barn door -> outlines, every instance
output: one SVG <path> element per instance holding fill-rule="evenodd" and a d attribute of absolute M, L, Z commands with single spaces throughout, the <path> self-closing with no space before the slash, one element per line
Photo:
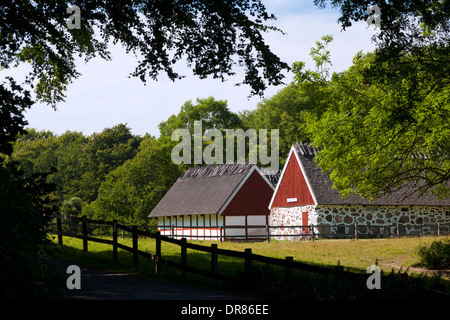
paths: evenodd
<path fill-rule="evenodd" d="M 307 226 L 309 225 L 308 216 L 308 212 L 302 212 L 302 226 Z M 307 233 L 308 232 L 308 228 L 306 227 L 303 228 L 303 233 Z"/>

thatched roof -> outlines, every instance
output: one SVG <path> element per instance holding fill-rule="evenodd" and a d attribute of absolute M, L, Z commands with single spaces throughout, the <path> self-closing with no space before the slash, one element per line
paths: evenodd
<path fill-rule="evenodd" d="M 220 213 L 227 201 L 246 176 L 254 170 L 259 170 L 256 164 L 244 163 L 246 164 L 227 164 L 203 166 L 190 168 L 182 175 L 178 179 L 150 214 L 149 217 L 184 215 L 209 214 L 215 214 Z"/>
<path fill-rule="evenodd" d="M 349 205 L 353 204 L 366 205 L 402 205 L 407 206 L 411 205 L 424 206 L 450 206 L 450 198 L 439 200 L 431 193 L 420 195 L 415 191 L 413 186 L 406 186 L 402 189 L 389 195 L 384 196 L 370 201 L 358 195 L 352 195 L 347 198 L 343 198 L 336 189 L 332 188 L 333 183 L 328 174 L 323 172 L 313 160 L 318 150 L 312 146 L 300 142 L 295 145 L 294 149 L 302 165 L 313 193 L 318 204 L 329 205 Z M 410 196 L 405 198 L 406 194 Z"/>

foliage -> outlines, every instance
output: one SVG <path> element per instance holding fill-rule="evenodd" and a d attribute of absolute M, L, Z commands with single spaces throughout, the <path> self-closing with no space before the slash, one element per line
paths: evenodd
<path fill-rule="evenodd" d="M 35 173 L 50 173 L 47 178 L 48 182 L 55 184 L 57 188 L 56 192 L 62 200 L 66 197 L 76 196 L 85 201 L 90 202 L 95 200 L 101 183 L 109 172 L 135 156 L 142 138 L 131 134 L 130 129 L 123 124 L 119 124 L 111 128 L 106 128 L 101 132 L 86 136 L 79 132 L 66 132 L 58 137 L 49 131 L 38 131 L 29 128 L 26 133 L 20 136 L 14 144 L 14 151 L 10 159 L 19 162 L 27 178 Z"/>
<path fill-rule="evenodd" d="M 302 70 L 303 65 L 294 69 L 299 90 L 306 90 L 314 104 L 313 111 L 309 113 L 306 127 L 314 146 L 322 148 L 317 157 L 319 166 L 331 176 L 335 186 L 344 197 L 356 193 L 369 198 L 375 198 L 398 190 L 409 184 L 410 192 L 406 197 L 415 192 L 424 193 L 432 190 L 439 197 L 447 197 L 449 192 L 450 162 L 448 156 L 450 152 L 449 135 L 450 97 L 449 82 L 437 82 L 444 80 L 429 73 L 428 68 L 422 68 L 423 64 L 412 56 L 405 56 L 394 69 L 389 63 L 375 64 L 376 54 L 370 53 L 366 54 L 358 53 L 353 60 L 353 65 L 346 71 L 333 74 L 331 79 L 325 79 L 316 72 Z M 447 69 L 450 65 L 442 64 L 441 69 Z"/>
<path fill-rule="evenodd" d="M 416 255 L 419 257 L 419 264 L 429 269 L 448 269 L 450 266 L 450 238 L 443 238 L 445 239 L 435 240 L 431 244 L 418 247 Z"/>
<path fill-rule="evenodd" d="M 39 246 L 44 242 L 46 226 L 49 220 L 49 215 L 55 212 L 54 199 L 54 187 L 46 182 L 46 175 L 36 174 L 25 176 L 18 163 L 10 159 L 13 148 L 12 143 L 18 135 L 24 133 L 23 126 L 27 123 L 23 116 L 23 111 L 29 108 L 33 103 L 28 92 L 23 90 L 13 79 L 9 78 L 9 86 L 4 83 L 0 84 L 0 221 L 0 284 L 0 298 L 5 299 L 39 299 L 54 298 L 58 296 L 59 288 L 56 281 L 58 276 L 44 263 L 39 255 Z"/>
<path fill-rule="evenodd" d="M 412 56 L 414 60 L 419 60 L 424 63 L 425 68 L 432 68 L 439 72 L 437 77 L 448 78 L 448 74 L 439 71 L 439 66 L 443 63 L 449 64 L 448 59 L 440 59 L 439 56 L 446 51 L 450 38 L 450 5 L 449 1 L 433 0 L 424 1 L 406 0 L 387 1 L 377 0 L 372 1 L 364 0 L 313 0 L 318 7 L 325 7 L 328 1 L 332 6 L 340 10 L 341 16 L 338 20 L 344 30 L 352 26 L 352 22 L 365 21 L 372 15 L 368 11 L 369 6 L 375 5 L 379 8 L 381 18 L 380 29 L 372 38 L 377 46 L 376 63 L 390 62 L 393 67 L 401 59 L 406 56 Z"/>
<path fill-rule="evenodd" d="M 309 142 L 309 138 L 306 133 L 305 127 L 307 114 L 311 108 L 310 98 L 304 92 L 300 91 L 298 87 L 294 82 L 280 90 L 272 97 L 263 99 L 254 110 L 241 112 L 239 115 L 243 124 L 243 128 L 253 128 L 258 132 L 259 129 L 279 129 L 279 155 L 281 164 L 283 164 L 287 156 L 292 145 L 299 141 Z"/>
<path fill-rule="evenodd" d="M 212 97 L 203 99 L 198 98 L 195 105 L 191 100 L 185 102 L 177 115 L 171 115 L 166 121 L 159 123 L 160 139 L 170 140 L 171 134 L 177 129 L 187 129 L 192 136 L 194 132 L 194 121 L 202 121 L 202 125 L 204 129 L 217 129 L 222 130 L 240 128 L 241 126 L 241 120 L 237 115 L 229 110 L 226 100 L 216 100 Z"/>
<path fill-rule="evenodd" d="M 106 59 L 111 59 L 107 47 L 110 40 L 115 44 L 120 42 L 128 53 L 134 53 L 140 60 L 132 76 L 139 77 L 145 84 L 147 77 L 156 80 L 161 72 L 165 72 L 171 80 L 182 78 L 172 67 L 181 59 L 186 59 L 194 74 L 201 78 L 210 76 L 224 80 L 228 76 L 234 75 L 236 66 L 243 67 L 245 74 L 241 84 L 250 85 L 252 94 L 262 94 L 267 85 L 279 85 L 283 78 L 281 71 L 290 68 L 269 50 L 263 40 L 262 32 L 278 29 L 264 24 L 275 17 L 268 14 L 260 1 L 241 1 L 226 3 L 199 1 L 187 4 L 175 2 L 130 0 L 117 2 L 91 0 L 77 3 L 81 10 L 81 29 L 66 29 L 66 10 L 71 3 L 64 0 L 50 1 L 16 1 L 6 0 L 0 4 L 0 70 L 28 63 L 31 69 L 23 84 L 34 90 L 37 100 L 56 107 L 57 103 L 64 100 L 64 93 L 70 83 L 80 76 L 75 63 L 77 56 L 84 57 L 86 62 L 96 56 Z M 37 246 L 41 243 L 46 224 L 45 216 L 53 211 L 43 204 L 62 194 L 62 211 L 80 211 L 70 197 L 76 196 L 90 202 L 97 198 L 98 189 L 107 174 L 135 156 L 141 139 L 131 135 L 123 125 L 107 130 L 99 135 L 87 138 L 78 133 L 67 133 L 60 137 L 47 132 L 33 132 L 27 136 L 24 131 L 25 123 L 23 112 L 35 103 L 30 99 L 30 90 L 26 90 L 9 77 L 9 84 L 0 83 L 0 172 L 1 258 L 2 296 L 7 295 L 11 298 L 44 298 L 51 294 L 51 285 L 46 285 L 46 272 L 37 255 Z M 47 187 L 47 182 L 54 182 L 57 189 Z M 12 142 L 19 136 L 13 152 Z"/>
<path fill-rule="evenodd" d="M 60 212 L 62 215 L 69 216 L 78 216 L 81 214 L 82 210 L 84 204 L 81 198 L 77 197 L 72 197 L 68 199 L 63 201 L 60 207 Z"/>
<path fill-rule="evenodd" d="M 134 136 L 123 123 L 110 128 L 106 128 L 101 132 L 86 136 L 79 132 L 68 131 L 61 135 L 56 135 L 49 131 L 38 131 L 30 128 L 16 140 L 9 161 L 16 161 L 27 177 L 40 173 L 46 173 L 47 181 L 56 185 L 56 190 L 51 194 L 59 196 L 59 209 L 62 214 L 81 215 L 99 219 L 117 219 L 122 223 L 144 224 L 151 223 L 146 217 L 188 165 L 175 166 L 171 160 L 171 151 L 176 142 L 171 141 L 171 133 L 178 128 L 188 129 L 192 134 L 194 121 L 202 121 L 204 130 L 214 128 L 221 130 L 239 128 L 242 124 L 239 116 L 228 109 L 227 102 L 211 98 L 197 100 L 196 105 L 189 100 L 182 106 L 180 112 L 160 124 L 161 136 L 157 139 L 148 135 L 144 137 Z"/>
<path fill-rule="evenodd" d="M 7 0 L 2 2 L 0 20 L 0 67 L 5 68 L 22 63 L 29 63 L 32 69 L 26 82 L 33 85 L 38 100 L 55 106 L 60 101 L 64 100 L 64 93 L 70 83 L 80 76 L 76 66 L 76 56 L 84 57 L 85 62 L 97 56 L 107 60 L 111 58 L 107 47 L 110 41 L 115 44 L 120 43 L 128 53 L 133 53 L 138 59 L 138 64 L 131 76 L 138 77 L 145 83 L 148 78 L 156 80 L 163 71 L 172 81 L 184 77 L 174 70 L 174 66 L 181 60 L 185 60 L 196 77 L 205 78 L 209 76 L 222 79 L 235 74 L 237 65 L 245 70 L 245 76 L 241 83 L 251 86 L 252 94 L 261 94 L 267 85 L 279 85 L 283 79 L 282 70 L 287 70 L 288 66 L 277 57 L 264 42 L 262 32 L 279 30 L 265 23 L 276 18 L 267 12 L 260 0 L 226 2 L 196 1 L 188 4 L 180 2 L 129 0 L 117 2 L 104 2 L 96 0 L 83 1 L 76 4 L 80 9 L 80 29 L 68 29 L 66 19 L 71 15 L 65 14 L 71 3 L 65 0 L 32 2 Z"/>
<path fill-rule="evenodd" d="M 222 155 L 219 154 L 215 155 L 216 149 L 210 153 L 214 153 L 214 158 L 225 163 L 226 147 L 225 141 L 227 134 L 226 129 L 238 129 L 242 127 L 242 122 L 238 115 L 228 109 L 227 100 L 217 100 L 212 97 L 204 99 L 198 98 L 195 105 L 189 100 L 182 105 L 180 112 L 176 115 L 172 115 L 165 121 L 159 124 L 160 135 L 159 140 L 162 143 L 173 146 L 187 142 L 184 140 L 189 140 L 191 147 L 190 163 L 185 164 L 188 166 L 197 162 L 195 159 L 204 152 L 209 145 L 215 142 L 221 146 L 222 150 Z M 183 136 L 178 136 L 173 133 L 180 129 L 189 135 L 189 137 Z M 196 132 L 194 126 L 196 121 L 201 122 L 201 131 Z M 197 142 L 201 140 L 201 144 Z"/>
<path fill-rule="evenodd" d="M 100 187 L 98 197 L 93 207 L 85 210 L 86 213 L 92 212 L 90 218 L 108 220 L 117 219 L 120 223 L 137 224 L 150 224 L 148 215 L 180 175 L 180 167 L 172 163 L 170 156 L 170 149 L 153 138 L 148 138 L 143 140 L 138 152 L 134 158 L 129 160 L 109 173 Z"/>
<path fill-rule="evenodd" d="M 49 196 L 53 187 L 45 182 L 45 175 L 34 175 L 28 178 L 23 178 L 23 173 L 19 171 L 13 162 L 6 165 L 0 165 L 0 218 L 2 222 L 0 226 L 0 280 L 0 296 L 4 299 L 47 299 L 57 297 L 60 289 L 56 283 L 57 275 L 48 268 L 39 255 L 39 246 L 44 243 L 46 228 L 50 215 L 55 212 L 54 199 Z"/>
<path fill-rule="evenodd" d="M 87 144 L 84 149 L 84 158 L 82 163 L 84 164 L 81 189 L 85 192 L 83 199 L 90 201 L 96 200 L 98 189 L 108 173 L 120 166 L 128 160 L 133 158 L 137 152 L 142 138 L 132 135 L 129 128 L 122 123 L 111 128 L 105 128 L 101 133 L 90 136 Z"/>
<path fill-rule="evenodd" d="M 8 86 L 5 82 L 0 83 L 0 158 L 2 153 L 8 155 L 12 152 L 12 144 L 15 140 L 18 134 L 24 133 L 24 127 L 27 123 L 23 115 L 23 111 L 31 107 L 33 101 L 31 100 L 29 92 L 23 90 L 23 88 L 16 83 L 12 78 L 8 78 L 9 84 Z"/>
<path fill-rule="evenodd" d="M 381 29 L 372 37 L 377 46 L 374 54 L 357 54 L 351 68 L 324 81 L 306 82 L 304 65 L 294 69 L 299 84 L 310 86 L 310 94 L 317 105 L 314 113 L 309 119 L 308 131 L 314 144 L 323 148 L 318 158 L 320 167 L 331 174 L 335 186 L 345 197 L 354 192 L 372 198 L 393 192 L 408 184 L 412 192 L 424 193 L 430 191 L 442 198 L 449 197 L 450 164 L 448 156 L 450 152 L 449 139 L 450 92 L 449 7 L 449 1 L 382 1 L 314 0 L 317 6 L 324 7 L 328 1 L 341 12 L 340 22 L 344 30 L 352 25 L 352 21 L 364 21 L 370 16 L 366 9 L 371 5 L 379 6 L 381 16 Z"/>

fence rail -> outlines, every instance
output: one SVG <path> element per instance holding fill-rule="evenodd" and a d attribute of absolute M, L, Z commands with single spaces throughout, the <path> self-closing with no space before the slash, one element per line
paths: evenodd
<path fill-rule="evenodd" d="M 325 275 L 339 275 L 346 278 L 361 281 L 365 283 L 367 275 L 360 273 L 355 273 L 347 271 L 338 263 L 334 268 L 312 265 L 293 260 L 293 257 L 288 256 L 283 259 L 269 257 L 253 254 L 251 249 L 246 249 L 242 252 L 224 249 L 219 249 L 216 244 L 211 244 L 210 247 L 187 242 L 186 238 L 177 239 L 164 236 L 157 232 L 150 232 L 141 230 L 136 226 L 128 226 L 117 223 L 117 221 L 106 221 L 86 219 L 85 217 L 76 220 L 81 220 L 81 233 L 63 231 L 62 225 L 62 219 L 67 219 L 67 217 L 57 215 L 53 215 L 56 220 L 58 243 L 63 246 L 63 236 L 68 236 L 83 239 L 83 251 L 88 251 L 88 245 L 89 241 L 112 245 L 112 259 L 118 260 L 118 248 L 132 253 L 133 266 L 137 267 L 140 256 L 154 261 L 155 275 L 160 274 L 162 265 L 179 269 L 183 278 L 187 276 L 187 272 L 211 278 L 214 281 L 219 280 L 236 282 L 242 279 L 218 273 L 218 255 L 233 257 L 244 259 L 244 275 L 249 275 L 252 271 L 252 262 L 259 262 L 276 266 L 284 267 L 287 281 L 292 278 L 293 270 L 298 270 Z M 210 253 L 211 266 L 209 271 L 198 269 L 188 265 L 187 253 L 187 249 Z M 163 258 L 162 250 L 161 246 L 162 242 L 168 242 L 179 246 L 181 251 L 179 262 Z M 91 224 L 94 225 L 112 228 L 112 240 L 105 239 L 89 236 L 88 229 Z M 138 240 L 139 236 L 151 238 L 155 239 L 155 248 L 154 253 L 151 253 L 139 250 Z M 118 233 L 119 229 L 131 233 L 132 237 L 132 247 L 122 244 L 118 242 Z M 427 288 L 414 285 L 418 291 L 418 289 L 422 290 L 425 294 L 439 298 L 443 297 L 448 299 L 448 294 Z M 402 273 L 403 277 L 407 276 L 407 273 Z M 50 234 L 55 232 L 49 231 Z"/>
<path fill-rule="evenodd" d="M 300 226 L 296 225 L 289 226 L 257 225 L 210 226 L 192 226 L 186 227 L 173 225 L 155 226 L 136 226 L 149 230 L 154 230 L 153 233 L 160 229 L 163 235 L 176 239 L 217 240 L 221 242 L 225 240 L 265 240 L 269 243 L 271 239 L 282 240 L 309 240 L 337 238 L 352 238 L 356 240 L 360 238 L 381 237 L 387 238 L 392 237 L 433 235 L 450 235 L 450 223 L 420 224 L 403 224 L 399 223 L 389 224 L 359 224 L 356 222 L 353 224 L 339 224 L 331 225 L 327 224 L 315 225 L 304 225 Z M 115 223 L 112 221 L 106 221 L 89 219 L 89 225 L 90 229 L 101 229 L 105 227 L 111 228 Z M 69 233 L 78 224 L 77 220 L 81 220 L 83 218 L 73 217 L 68 217 Z M 132 232 L 129 227 L 124 226 L 122 229 L 122 237 L 126 237 L 126 231 L 131 236 Z M 244 230 L 243 234 L 232 234 L 233 229 L 240 230 Z M 254 232 L 259 229 L 262 232 Z M 76 221 L 74 224 L 69 221 Z M 202 235 L 198 232 L 202 230 Z M 187 229 L 189 232 L 185 233 Z"/>
<path fill-rule="evenodd" d="M 151 259 L 155 262 L 155 273 L 159 274 L 163 265 L 180 269 L 183 277 L 189 272 L 212 278 L 216 280 L 234 281 L 235 279 L 229 276 L 218 273 L 218 255 L 240 258 L 244 259 L 244 274 L 250 274 L 252 267 L 252 261 L 259 262 L 286 268 L 286 276 L 289 277 L 294 269 L 321 274 L 331 274 L 334 272 L 338 272 L 343 275 L 351 277 L 358 277 L 363 275 L 343 271 L 342 265 L 335 268 L 330 268 L 306 264 L 298 261 L 294 261 L 292 256 L 284 259 L 275 258 L 254 254 L 251 249 L 246 249 L 242 252 L 224 249 L 219 249 L 216 244 L 211 244 L 210 247 L 187 242 L 186 238 L 178 239 L 164 236 L 157 232 L 150 232 L 141 230 L 136 226 L 128 226 L 117 223 L 117 221 L 105 221 L 86 219 L 87 218 L 76 219 L 81 221 L 81 233 L 75 232 L 63 231 L 63 225 L 62 220 L 68 220 L 69 217 L 55 215 L 57 229 L 55 233 L 50 229 L 48 233 L 57 235 L 59 244 L 63 246 L 63 236 L 68 236 L 78 238 L 83 240 L 83 251 L 88 252 L 88 241 L 112 245 L 113 251 L 112 258 L 117 260 L 117 250 L 121 249 L 132 253 L 133 257 L 133 265 L 138 267 L 138 257 L 140 256 Z M 187 249 L 191 249 L 211 254 L 211 267 L 210 271 L 201 270 L 187 265 Z M 167 242 L 180 246 L 181 253 L 179 262 L 172 261 L 164 258 L 161 251 L 161 242 Z M 112 228 L 112 240 L 93 237 L 89 235 L 88 231 L 90 224 L 94 225 Z M 138 241 L 138 236 L 152 238 L 156 240 L 155 249 L 154 253 L 151 253 L 139 250 Z M 118 233 L 119 229 L 131 233 L 132 237 L 132 247 L 122 244 L 118 242 Z M 76 224 L 71 227 L 76 228 Z"/>
<path fill-rule="evenodd" d="M 403 236 L 450 235 L 450 223 L 444 224 L 440 223 L 432 224 L 402 224 L 398 223 L 392 224 L 361 224 L 355 223 L 350 225 L 346 224 L 328 225 L 330 224 L 293 226 L 253 225 L 213 226 L 193 226 L 185 227 L 172 225 L 160 226 L 158 227 L 164 231 L 170 231 L 170 237 L 179 239 L 183 238 L 192 239 L 217 239 L 222 242 L 225 239 L 258 240 L 264 240 L 277 239 L 281 240 L 286 239 L 310 240 L 330 238 L 351 238 L 356 239 L 367 237 L 399 237 Z M 233 234 L 227 233 L 227 230 L 232 230 L 237 229 L 246 230 L 244 234 Z M 247 230 L 254 230 L 257 229 L 264 229 L 256 234 L 250 234 Z M 200 235 L 197 231 L 194 235 L 191 230 L 204 230 L 205 232 Z M 188 229 L 189 233 L 180 233 L 179 229 L 184 230 Z M 212 235 L 212 231 L 217 231 L 217 235 Z M 205 231 L 209 229 L 209 236 Z"/>

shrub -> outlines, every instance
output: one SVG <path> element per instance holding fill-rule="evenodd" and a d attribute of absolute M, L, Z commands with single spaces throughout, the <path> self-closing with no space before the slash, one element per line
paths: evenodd
<path fill-rule="evenodd" d="M 428 269 L 445 269 L 450 267 L 450 238 L 445 238 L 445 239 L 433 241 L 429 246 L 423 246 L 419 247 L 417 251 L 417 255 L 420 261 L 419 263 L 423 266 Z"/>
<path fill-rule="evenodd" d="M 59 297 L 61 280 L 53 269 L 49 267 L 41 257 L 40 246 L 45 243 L 47 226 L 49 221 L 49 215 L 55 213 L 55 206 L 50 194 L 55 190 L 45 182 L 46 175 L 36 175 L 29 178 L 23 178 L 21 172 L 12 164 L 8 167 L 0 163 L 0 290 L 0 299 L 16 299 L 24 300 L 47 299 Z"/>

